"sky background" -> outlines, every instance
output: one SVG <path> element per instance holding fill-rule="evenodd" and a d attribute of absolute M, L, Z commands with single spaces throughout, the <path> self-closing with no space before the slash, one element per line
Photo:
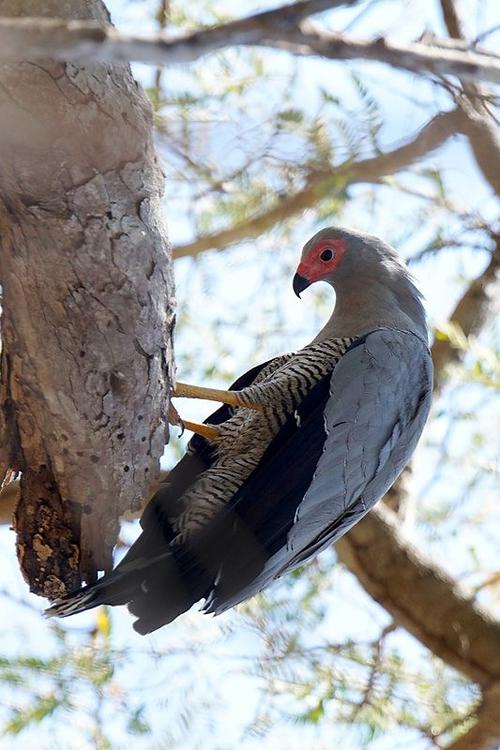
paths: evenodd
<path fill-rule="evenodd" d="M 229 612 L 216 619 L 190 612 L 171 626 L 145 639 L 133 633 L 129 615 L 121 610 L 112 614 L 113 647 L 116 651 L 117 695 L 103 710 L 103 719 L 118 747 L 130 747 L 120 708 L 119 684 L 126 687 L 137 705 L 146 704 L 145 715 L 158 730 L 157 737 L 134 738 L 134 748 L 178 748 L 212 750 L 271 748 L 337 747 L 359 750 L 359 739 L 340 726 L 319 732 L 284 724 L 266 738 L 241 737 L 261 701 L 258 677 L 250 675 L 251 661 L 261 650 L 261 639 L 242 625 L 241 615 Z M 185 380 L 183 366 L 195 382 L 221 386 L 230 377 L 275 354 L 305 345 L 315 334 L 333 306 L 333 291 L 311 289 L 298 302 L 290 284 L 301 246 L 318 227 L 313 212 L 307 212 L 285 242 L 277 230 L 219 254 L 206 252 L 201 261 L 188 258 L 175 262 L 179 315 L 186 319 L 176 341 L 180 380 Z M 483 390 L 467 385 L 445 397 L 416 457 L 416 481 L 420 507 L 414 540 L 449 572 L 470 574 L 472 554 L 479 570 L 494 570 L 498 562 L 498 516 L 486 535 L 470 521 L 477 513 L 477 497 L 463 498 L 464 483 L 476 473 L 463 454 L 470 441 L 470 422 L 460 422 L 451 433 L 446 409 L 474 412 L 476 432 L 492 433 L 500 421 L 499 401 L 485 400 Z M 414 132 L 447 102 L 445 95 L 423 79 L 376 64 L 310 60 L 292 61 L 285 55 L 271 51 L 264 56 L 275 72 L 272 80 L 245 106 L 245 131 L 254 128 L 256 141 L 264 135 L 267 99 L 280 94 L 292 65 L 298 70 L 294 93 L 304 107 L 317 108 L 319 86 L 326 86 L 348 106 L 359 106 L 350 75 L 352 70 L 369 83 L 373 94 L 383 102 L 382 143 L 388 148 Z M 45 603 L 27 593 L 13 552 L 13 533 L 3 526 L 0 530 L 1 587 L 9 594 L 3 597 L 0 633 L 4 654 L 55 654 L 57 645 L 47 623 L 39 617 Z M 432 221 L 406 237 L 405 227 L 418 203 L 402 193 L 395 204 L 393 191 L 381 187 L 375 208 L 371 207 L 367 186 L 353 187 L 341 223 L 384 237 L 408 258 L 423 248 L 435 231 Z M 445 320 L 464 288 L 464 281 L 478 275 L 487 263 L 487 253 L 451 247 L 412 269 L 425 298 L 430 321 L 434 326 Z M 426 28 L 444 34 L 433 0 L 402 3 L 389 0 L 376 5 L 350 28 L 360 9 L 337 10 L 326 25 L 361 38 L 386 33 L 402 41 L 416 39 Z M 324 565 L 331 559 L 335 592 L 327 595 L 329 615 L 311 637 L 341 641 L 345 636 L 372 638 L 390 621 L 384 610 L 369 600 L 352 578 L 333 566 L 333 554 L 327 551 Z M 466 140 L 456 137 L 425 162 L 439 165 L 445 176 L 447 197 L 470 210 L 477 208 L 488 220 L 498 216 L 498 205 L 476 167 Z M 238 163 L 243 157 L 240 138 L 242 112 L 218 111 L 216 128 L 209 108 L 196 124 L 200 148 L 212 159 Z M 55 731 L 47 721 L 15 738 L 2 739 L 1 748 L 51 747 L 92 748 L 83 738 L 87 719 L 80 713 L 66 713 Z M 159 140 L 166 176 L 165 214 L 173 246 L 190 240 L 196 235 L 188 205 L 193 187 L 171 177 L 169 148 Z M 154 30 L 154 2 L 126 3 L 115 1 L 108 3 L 115 25 L 126 31 Z M 217 85 L 217 64 L 208 57 L 191 68 L 179 67 L 165 71 L 165 86 L 173 93 L 194 85 L 190 70 L 196 70 L 205 85 Z M 470 31 L 475 34 L 500 22 L 497 1 L 460 3 Z M 412 734 L 394 730 L 371 745 L 373 750 L 428 747 Z M 97 621 L 93 611 L 64 622 L 76 649 Z M 421 664 L 428 656 L 410 636 L 400 632 L 394 637 L 409 663 Z M 188 717 L 188 733 L 170 726 L 164 717 L 180 715 L 186 699 L 200 706 L 196 721 Z M 239 17 L 267 7 L 272 3 L 219 2 L 216 9 Z M 200 420 L 213 410 L 208 403 L 182 402 L 182 416 Z M 496 503 L 495 485 L 488 475 L 483 488 L 484 509 Z M 144 66 L 133 66 L 135 75 L 147 88 L 155 72 Z M 495 441 L 480 448 L 485 462 L 499 461 Z M 179 454 L 177 437 L 164 455 L 163 466 L 171 466 Z M 80 692 L 79 700 L 88 710 L 90 723 L 96 709 L 91 693 Z M 435 539 L 430 532 L 430 519 L 442 508 L 441 532 Z M 411 188 L 426 190 L 428 184 L 407 176 L 402 178 Z M 123 536 L 132 541 L 137 533 L 137 524 L 126 524 Z M 217 358 L 217 372 L 206 382 L 214 354 Z M 0 704 L 8 705 L 12 696 L 0 693 Z M 458 500 L 453 517 L 448 513 L 454 496 Z M 498 324 L 487 336 L 499 340 Z M 243 332 L 241 324 L 242 310 L 249 315 Z M 228 55 L 237 72 L 242 62 Z M 292 137 L 281 146 L 294 150 Z M 443 442 L 450 460 L 443 464 Z M 499 34 L 488 43 L 498 45 Z M 283 267 L 290 273 L 284 283 Z"/>

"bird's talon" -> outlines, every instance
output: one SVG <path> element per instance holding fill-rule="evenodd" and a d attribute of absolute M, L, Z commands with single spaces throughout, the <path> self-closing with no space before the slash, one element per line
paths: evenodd
<path fill-rule="evenodd" d="M 220 431 L 216 426 L 204 423 L 193 422 L 186 420 L 185 423 L 185 428 L 201 436 L 210 441 L 213 441 L 218 439 L 220 435 Z"/>
<path fill-rule="evenodd" d="M 180 428 L 181 431 L 179 437 L 183 435 L 185 430 L 185 426 L 184 422 L 175 408 L 170 402 L 168 412 L 168 419 L 169 423 Z"/>

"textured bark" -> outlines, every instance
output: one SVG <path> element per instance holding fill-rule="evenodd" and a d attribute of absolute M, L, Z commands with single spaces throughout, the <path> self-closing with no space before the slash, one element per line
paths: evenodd
<path fill-rule="evenodd" d="M 441 0 L 441 8 L 444 21 L 450 37 L 458 39 L 464 39 L 464 33 L 461 20 L 456 9 L 454 0 Z"/>
<path fill-rule="evenodd" d="M 500 681 L 500 624 L 474 602 L 471 596 L 451 577 L 402 537 L 395 514 L 380 504 L 345 536 L 336 546 L 340 558 L 355 575 L 369 594 L 412 634 L 445 662 L 464 673 L 471 679 L 485 686 Z"/>
<path fill-rule="evenodd" d="M 33 591 L 52 597 L 109 567 L 121 513 L 139 506 L 156 471 L 166 436 L 166 411 L 171 370 L 172 286 L 168 247 L 159 216 L 162 177 L 152 145 L 152 119 L 149 105 L 126 66 L 89 65 L 85 67 L 42 60 L 36 64 L 26 62 L 0 68 L 0 162 L 0 273 L 4 293 L 3 342 L 0 396 L 3 464 L 22 471 L 21 496 L 16 513 L 17 544 L 22 570 Z M 108 22 L 108 15 L 99 0 L 54 0 L 41 4 L 35 0 L 0 0 L 0 15 L 8 17 L 40 14 Z"/>
<path fill-rule="evenodd" d="M 0 492 L 0 524 L 5 524 L 10 525 L 13 523 L 15 511 L 20 497 L 20 481 L 18 480 L 6 482 Z"/>

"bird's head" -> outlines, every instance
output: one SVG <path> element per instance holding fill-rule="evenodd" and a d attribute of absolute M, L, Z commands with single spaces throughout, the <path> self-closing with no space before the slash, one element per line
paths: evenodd
<path fill-rule="evenodd" d="M 293 289 L 297 296 L 314 282 L 325 281 L 336 288 L 350 278 L 369 275 L 381 271 L 381 266 L 386 266 L 386 271 L 391 263 L 397 264 L 401 269 L 404 265 L 394 250 L 373 236 L 335 227 L 329 227 L 319 231 L 304 245 L 299 266 L 293 280 Z"/>
<path fill-rule="evenodd" d="M 388 326 L 413 331 L 425 339 L 427 335 L 425 316 L 420 294 L 415 285 L 404 261 L 393 248 L 374 236 L 344 228 L 328 227 L 315 234 L 304 246 L 300 262 L 293 280 L 293 289 L 297 296 L 316 281 L 325 281 L 336 289 L 335 330 L 343 335 L 352 335 L 377 327 Z"/>

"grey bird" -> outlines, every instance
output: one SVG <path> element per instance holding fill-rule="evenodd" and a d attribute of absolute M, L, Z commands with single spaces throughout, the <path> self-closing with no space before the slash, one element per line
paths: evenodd
<path fill-rule="evenodd" d="M 432 366 L 423 304 L 409 272 L 395 250 L 375 237 L 342 228 L 324 228 L 306 243 L 292 286 L 298 296 L 315 281 L 325 281 L 335 287 L 336 303 L 334 313 L 313 341 L 298 352 L 279 356 L 246 372 L 227 392 L 177 383 L 173 395 L 212 399 L 224 404 L 201 425 L 185 422 L 195 433 L 186 453 L 148 504 L 141 520 L 142 533 L 115 569 L 100 580 L 60 598 L 46 613 L 64 617 L 101 604 L 126 605 L 137 618 L 133 628 L 145 635 L 170 622 L 203 598 L 205 612 L 219 613 L 254 595 L 337 540 L 359 521 L 391 487 L 414 452 L 429 412 L 432 388 Z"/>

